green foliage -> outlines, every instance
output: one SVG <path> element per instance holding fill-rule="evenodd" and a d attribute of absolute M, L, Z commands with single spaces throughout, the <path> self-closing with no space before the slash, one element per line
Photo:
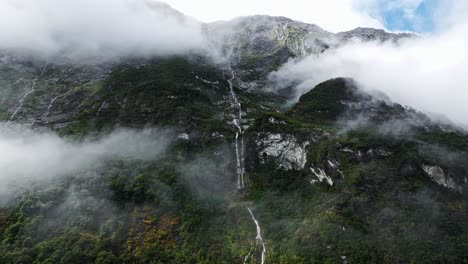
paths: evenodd
<path fill-rule="evenodd" d="M 351 80 L 340 78 L 337 79 L 333 79 L 318 85 L 308 93 L 302 96 L 297 104 L 293 108 L 290 113 L 294 116 L 308 121 L 319 122 L 335 122 L 337 118 L 345 113 L 346 107 L 341 101 L 354 102 L 360 98 L 357 92 L 357 88 L 354 87 Z"/>
<path fill-rule="evenodd" d="M 19 194 L 16 200 L 0 210 L 0 263 L 241 263 L 252 249 L 250 263 L 258 263 L 260 251 L 256 242 L 256 227 L 247 208 L 252 209 L 260 223 L 268 251 L 266 263 L 343 263 L 344 258 L 350 263 L 464 263 L 468 250 L 465 201 L 461 194 L 436 185 L 419 166 L 425 163 L 443 166 L 461 184 L 460 176 L 468 171 L 462 163 L 468 143 L 464 134 L 413 130 L 407 135 L 383 135 L 375 123 L 370 123 L 353 130 L 342 131 L 336 122 L 349 110 L 344 102 L 365 100 L 346 79 L 335 79 L 322 84 L 303 96 L 293 108 L 285 111 L 282 96 L 234 87 L 248 117 L 255 120 L 244 136 L 248 187 L 244 191 L 224 190 L 221 196 L 210 193 L 217 183 L 230 185 L 235 180 L 232 154 L 219 149 L 231 148 L 235 132 L 229 125 L 231 110 L 226 100 L 229 86 L 222 71 L 201 58 L 168 57 L 117 65 L 107 79 L 87 84 L 62 81 L 83 104 L 72 121 L 61 133 L 77 137 L 109 131 L 116 127 L 168 126 L 190 133 L 190 140 L 176 140 L 162 159 L 152 161 L 110 160 L 98 167 Z M 281 170 L 270 160 L 265 164 L 260 164 L 254 159 L 259 155 L 255 152 L 257 136 L 267 133 L 287 134 L 311 143 L 307 148 L 307 163 L 303 170 Z M 260 85 L 268 72 L 278 67 L 289 54 L 283 49 L 272 55 L 244 56 L 239 65 L 243 81 L 254 80 Z M 339 161 L 340 172 L 327 170 L 327 174 L 334 179 L 333 187 L 325 183 L 311 184 L 311 167 L 325 168 L 330 159 Z M 30 104 L 35 104 L 51 93 L 49 83 L 42 83 Z M 448 152 L 457 150 L 457 155 L 440 155 L 436 158 L 421 147 L 429 145 Z M 379 104 L 382 113 L 402 113 L 402 108 Z M 4 97 L 14 101 L 20 95 L 12 92 L 19 87 L 7 86 Z M 217 161 L 205 166 L 203 162 L 205 155 L 217 157 Z M 389 154 L 378 156 L 367 153 L 374 149 L 384 149 Z M 6 119 L 8 107 L 0 107 L 0 119 Z M 21 84 L 25 86 L 35 76 L 26 74 Z M 70 110 L 64 101 L 56 106 L 65 112 Z M 50 70 L 52 75 L 59 74 L 58 70 Z M 344 146 L 352 151 L 343 151 Z"/>
<path fill-rule="evenodd" d="M 90 85 L 87 94 L 88 98 L 85 102 L 84 108 L 79 114 L 75 123 L 62 132 L 66 134 L 80 135 L 87 134 L 91 131 L 108 131 L 116 126 L 141 127 L 150 124 L 162 126 L 173 126 L 183 124 L 190 129 L 196 128 L 206 132 L 215 129 L 221 131 L 228 130 L 227 125 L 220 121 L 219 111 L 216 111 L 215 100 L 220 100 L 227 92 L 228 86 L 221 71 L 199 58 L 187 59 L 178 57 L 152 59 L 143 63 L 127 64 L 116 66 L 107 79 Z M 210 80 L 218 85 L 213 86 L 206 83 L 202 80 Z"/>

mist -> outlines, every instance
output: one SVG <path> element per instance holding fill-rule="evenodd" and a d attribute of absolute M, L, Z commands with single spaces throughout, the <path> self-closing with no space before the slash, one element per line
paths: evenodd
<path fill-rule="evenodd" d="M 4 52 L 11 52 L 25 56 L 34 56 L 50 60 L 55 59 L 70 60 L 74 62 L 86 62 L 92 60 L 110 60 L 130 56 L 159 56 L 183 54 L 193 52 L 202 52 L 206 44 L 203 36 L 201 23 L 182 14 L 163 3 L 153 0 L 39 0 L 32 1 L 26 0 L 8 0 L 0 2 L 0 49 Z"/>
<path fill-rule="evenodd" d="M 94 138 L 88 138 L 78 142 L 65 139 L 52 132 L 39 132 L 31 130 L 23 126 L 11 126 L 4 127 L 0 123 L 0 195 L 0 203 L 17 190 L 26 189 L 33 183 L 39 183 L 72 175 L 79 172 L 84 172 L 92 168 L 103 165 L 106 161 L 113 159 L 152 160 L 156 159 L 165 152 L 171 141 L 170 131 L 157 129 L 131 130 L 119 129 L 107 135 Z"/>
<path fill-rule="evenodd" d="M 199 198 L 206 200 L 227 200 L 230 193 L 234 187 L 232 180 L 233 176 L 232 173 L 230 150 L 225 146 L 218 148 L 215 153 L 205 152 L 199 155 L 194 159 L 182 164 L 178 169 L 184 183 L 191 192 Z"/>
<path fill-rule="evenodd" d="M 429 114 L 440 114 L 447 117 L 456 122 L 468 126 L 468 106 L 464 99 L 468 97 L 468 55 L 466 49 L 468 41 L 468 22 L 463 22 L 450 27 L 440 33 L 415 39 L 408 39 L 398 44 L 390 43 L 369 42 L 365 43 L 356 41 L 334 50 L 330 50 L 320 55 L 312 55 L 300 61 L 291 61 L 282 66 L 278 71 L 271 74 L 270 79 L 273 85 L 273 89 L 280 89 L 290 86 L 295 86 L 295 100 L 303 94 L 309 91 L 318 84 L 332 78 L 341 77 L 349 77 L 354 79 L 360 87 L 366 90 L 377 90 L 385 93 L 395 102 L 412 107 Z"/>

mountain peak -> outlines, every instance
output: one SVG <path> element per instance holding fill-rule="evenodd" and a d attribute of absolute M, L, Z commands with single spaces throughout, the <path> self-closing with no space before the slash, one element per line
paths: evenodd
<path fill-rule="evenodd" d="M 414 38 L 418 36 L 411 33 L 393 33 L 387 32 L 382 29 L 369 28 L 363 27 L 359 27 L 349 31 L 340 32 L 336 34 L 342 41 L 346 41 L 355 38 L 365 41 L 367 40 L 392 41 L 397 41 L 404 38 Z"/>
<path fill-rule="evenodd" d="M 329 80 L 318 85 L 309 92 L 303 95 L 292 111 L 293 115 L 302 117 L 306 119 L 336 120 L 346 109 L 346 105 L 342 102 L 356 102 L 364 100 L 364 98 L 370 100 L 369 96 L 364 96 L 364 94 L 358 92 L 358 89 L 353 80 L 348 78 L 338 78 Z"/>

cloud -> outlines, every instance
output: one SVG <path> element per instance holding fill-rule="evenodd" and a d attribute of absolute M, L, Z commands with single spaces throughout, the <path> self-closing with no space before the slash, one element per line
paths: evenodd
<path fill-rule="evenodd" d="M 232 190 L 234 188 L 232 180 L 232 171 L 230 168 L 232 157 L 230 157 L 230 151 L 225 145 L 217 150 L 215 154 L 206 152 L 199 155 L 193 160 L 191 160 L 181 165 L 178 169 L 183 181 L 189 190 L 193 192 L 197 197 L 206 200 L 222 200 L 227 199 L 229 194 Z"/>
<path fill-rule="evenodd" d="M 459 21 L 456 25 L 439 34 L 418 39 L 407 40 L 398 45 L 391 43 L 371 43 L 354 42 L 337 49 L 318 56 L 313 55 L 299 62 L 294 61 L 286 64 L 279 71 L 272 74 L 269 78 L 279 87 L 284 87 L 288 85 L 296 85 L 297 96 L 307 92 L 320 82 L 337 77 L 350 77 L 355 79 L 362 88 L 370 90 L 376 89 L 386 93 L 394 101 L 428 113 L 440 113 L 455 121 L 468 125 L 468 106 L 463 98 L 468 98 L 468 76 L 465 71 L 468 67 L 468 52 L 466 48 L 468 41 L 468 21 Z"/>
<path fill-rule="evenodd" d="M 108 135 L 96 138 L 87 138 L 80 142 L 67 140 L 51 132 L 36 132 L 22 126 L 4 126 L 0 123 L 0 202 L 7 196 L 20 188 L 27 188 L 30 183 L 46 181 L 71 175 L 75 173 L 82 172 L 103 164 L 106 160 L 115 159 L 126 159 L 151 160 L 160 156 L 167 148 L 171 140 L 169 131 L 153 129 L 147 129 L 139 131 L 133 130 L 118 130 Z"/>
<path fill-rule="evenodd" d="M 359 1 L 355 1 L 356 5 L 357 5 L 368 12 L 372 13 L 373 15 L 377 15 L 381 12 L 388 12 L 394 10 L 401 10 L 406 18 L 413 18 L 416 16 L 416 12 L 419 7 L 428 0 L 394 0 L 390 1 L 380 0 L 361 0 Z"/>
<path fill-rule="evenodd" d="M 391 1 L 379 0 L 361 0 L 356 1 L 359 8 L 377 19 L 389 30 L 406 31 L 428 32 L 433 30 L 433 16 L 431 12 L 436 6 L 436 0 L 395 0 Z"/>
<path fill-rule="evenodd" d="M 166 5 L 152 0 L 68 0 L 5 0 L 0 2 L 0 50 L 16 51 L 25 54 L 40 55 L 44 57 L 63 57 L 74 60 L 123 57 L 134 55 L 168 55 L 186 53 L 196 50 L 202 50 L 205 44 L 200 23 L 177 12 Z"/>
<path fill-rule="evenodd" d="M 447 29 L 457 25 L 464 21 L 467 22 L 468 6 L 468 1 L 464 0 L 444 0 L 446 1 L 441 1 L 441 3 L 435 11 L 434 14 L 436 26 L 437 31 L 442 32 Z"/>
<path fill-rule="evenodd" d="M 45 59 L 66 59 L 80 62 L 112 60 L 130 56 L 143 56 L 185 54 L 194 52 L 208 54 L 216 58 L 218 54 L 206 38 L 202 23 L 171 8 L 165 2 L 204 21 L 225 20 L 244 15 L 264 14 L 288 17 L 321 26 L 333 32 L 348 30 L 363 26 L 367 27 L 384 28 L 380 14 L 371 12 L 378 6 L 382 6 L 379 0 L 341 0 L 321 1 L 291 0 L 285 10 L 283 1 L 254 0 L 225 1 L 203 0 L 198 1 L 168 0 L 162 2 L 155 0 L 5 0 L 0 2 L 0 51 L 13 51 L 23 55 L 38 55 Z M 422 0 L 392 0 L 392 7 L 407 10 L 409 14 Z"/>

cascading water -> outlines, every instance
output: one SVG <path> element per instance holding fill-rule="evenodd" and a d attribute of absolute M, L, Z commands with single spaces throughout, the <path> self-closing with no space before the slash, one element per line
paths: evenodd
<path fill-rule="evenodd" d="M 244 138 L 243 138 L 245 131 L 242 126 L 243 119 L 243 115 L 242 106 L 235 92 L 234 87 L 235 73 L 232 67 L 232 61 L 233 47 L 229 53 L 229 59 L 228 70 L 231 76 L 227 81 L 229 85 L 231 102 L 235 112 L 232 124 L 236 130 L 235 143 L 236 166 L 237 184 L 238 190 L 242 190 L 246 187 L 245 168 L 245 153 Z M 250 215 L 256 226 L 257 233 L 256 237 L 257 245 L 260 243 L 262 247 L 261 260 L 261 264 L 264 264 L 265 260 L 266 252 L 266 246 L 263 240 L 261 233 L 261 229 L 260 225 L 250 208 L 247 208 L 250 214 Z M 252 254 L 251 249 L 248 254 L 244 258 L 244 263 L 247 263 Z"/>
<path fill-rule="evenodd" d="M 60 96 L 55 96 L 51 101 L 48 106 L 46 112 L 46 113 L 42 116 L 47 117 L 50 115 L 50 112 L 55 102 Z"/>
<path fill-rule="evenodd" d="M 251 250 L 250 249 L 248 253 L 244 258 L 244 262 L 242 263 L 246 264 L 251 254 Z M 251 245 L 252 246 L 253 246 L 252 242 Z"/>
<path fill-rule="evenodd" d="M 253 213 L 250 208 L 247 208 L 250 214 L 252 219 L 254 222 L 256 226 L 257 233 L 256 237 L 257 245 L 260 243 L 262 247 L 261 260 L 261 264 L 264 264 L 266 255 L 266 246 L 263 239 L 260 225 L 258 221 L 255 217 Z M 249 252 L 247 256 L 245 257 L 244 262 L 245 264 L 248 259 L 251 253 Z"/>
<path fill-rule="evenodd" d="M 31 90 L 24 94 L 24 96 L 19 100 L 19 104 L 20 103 L 18 107 L 13 113 L 10 117 L 5 126 L 8 126 L 22 108 L 23 108 L 24 102 L 28 96 L 34 92 L 38 81 L 43 77 L 45 71 L 48 64 L 47 62 L 42 69 L 42 70 L 38 79 L 34 79 L 31 88 Z"/>
<path fill-rule="evenodd" d="M 237 186 L 239 190 L 244 189 L 246 185 L 245 178 L 245 170 L 244 163 L 245 165 L 244 150 L 244 141 L 243 139 L 244 131 L 242 127 L 242 118 L 243 116 L 242 107 L 234 90 L 234 86 L 233 82 L 235 78 L 235 74 L 230 61 L 228 69 L 232 77 L 228 80 L 230 91 L 230 96 L 233 107 L 235 112 L 234 118 L 232 121 L 232 125 L 236 128 L 235 144 L 236 164 Z"/>

